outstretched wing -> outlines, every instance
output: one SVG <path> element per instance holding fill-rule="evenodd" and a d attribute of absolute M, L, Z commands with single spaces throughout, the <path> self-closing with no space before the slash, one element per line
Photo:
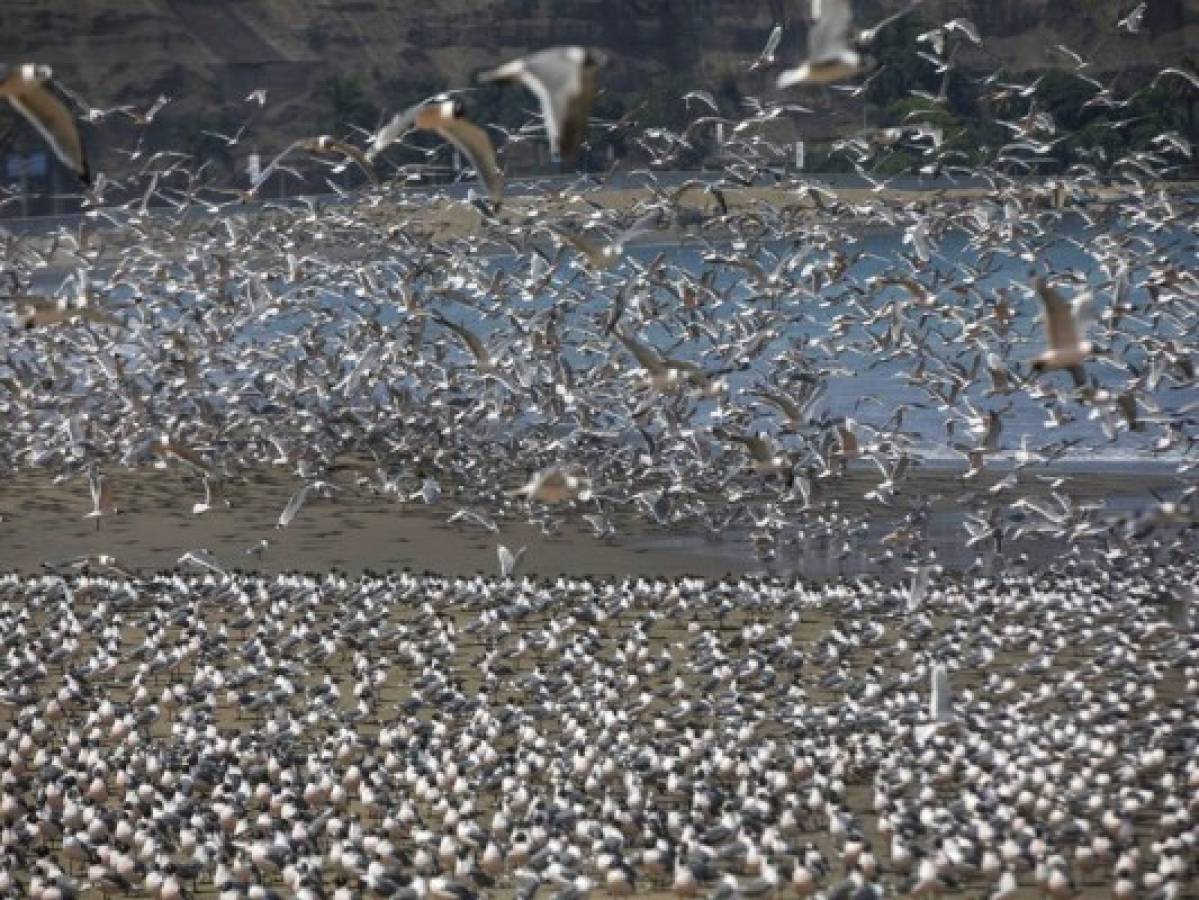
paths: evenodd
<path fill-rule="evenodd" d="M 71 113 L 46 84 L 34 78 L 25 77 L 22 68 L 11 70 L 8 77 L 0 85 L 0 93 L 6 94 L 13 107 L 36 128 L 61 162 L 73 171 L 84 185 L 91 186 L 92 175 L 74 119 Z"/>

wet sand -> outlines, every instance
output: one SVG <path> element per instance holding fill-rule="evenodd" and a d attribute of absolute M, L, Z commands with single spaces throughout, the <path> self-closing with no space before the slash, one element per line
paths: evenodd
<path fill-rule="evenodd" d="M 880 542 L 911 507 L 911 498 L 937 497 L 923 549 L 936 549 L 947 566 L 967 565 L 974 553 L 964 553 L 960 514 L 966 486 L 953 469 L 924 467 L 902 484 L 895 504 L 887 508 L 863 499 L 877 484 L 879 474 L 870 466 L 852 469 L 847 477 L 818 485 L 810 516 L 835 508 L 842 515 L 867 517 L 872 528 L 855 543 L 852 558 L 829 557 L 843 545 L 815 548 L 784 533 L 773 560 L 755 559 L 742 524 L 714 533 L 694 522 L 668 527 L 652 525 L 641 511 L 625 506 L 611 512 L 616 536 L 599 539 L 583 516 L 592 507 L 514 507 L 495 519 L 495 533 L 475 524 L 446 522 L 457 510 L 470 507 L 491 518 L 488 508 L 455 500 L 453 485 L 443 485 L 444 496 L 432 506 L 415 496 L 420 482 L 409 478 L 400 498 L 378 495 L 356 483 L 365 473 L 352 467 L 331 477 L 336 489 L 326 498 L 313 493 L 288 528 L 276 528 L 278 517 L 301 482 L 292 472 L 262 467 L 225 482 L 211 509 L 196 516 L 191 507 L 205 498 L 202 481 L 173 469 L 106 470 L 118 514 L 96 520 L 83 517 L 91 508 L 88 482 L 83 473 L 60 483 L 40 473 L 16 475 L 0 481 L 0 570 L 30 572 L 83 555 L 108 554 L 130 571 L 169 569 L 185 552 L 207 548 L 227 570 L 342 572 L 405 570 L 450 574 L 497 573 L 496 543 L 515 549 L 527 545 L 522 571 L 539 575 L 722 575 L 726 573 L 798 574 L 812 577 L 859 572 L 882 547 Z M 1154 501 L 1149 490 L 1169 491 L 1176 483 L 1167 466 L 1149 471 L 1073 472 L 1063 490 L 1080 503 L 1105 502 L 1108 516 L 1128 515 Z M 1017 496 L 1047 496 L 1052 483 L 1026 470 L 1016 491 L 992 497 L 987 492 L 1002 472 L 986 472 L 967 487 L 999 505 Z M 260 555 L 246 552 L 265 538 L 270 544 Z M 1028 549 L 1045 551 L 1044 541 L 1032 541 Z M 776 498 L 765 491 L 755 498 L 764 502 Z M 530 512 L 542 525 L 530 524 Z"/>

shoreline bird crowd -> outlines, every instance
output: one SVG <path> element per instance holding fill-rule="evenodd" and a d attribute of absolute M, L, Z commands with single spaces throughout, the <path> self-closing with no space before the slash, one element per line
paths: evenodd
<path fill-rule="evenodd" d="M 1182 898 L 1196 890 L 1199 662 L 1194 557 L 1078 558 L 1041 573 L 962 578 L 923 570 L 907 584 L 864 578 L 823 583 L 769 579 L 625 579 L 448 577 L 416 574 L 126 575 L 107 567 L 0 578 L 5 766 L 0 793 L 0 890 L 6 896 L 271 897 L 578 897 L 640 893 L 724 897 L 1017 896 L 1018 889 L 1060 898 L 1102 888 L 1115 897 Z"/>
<path fill-rule="evenodd" d="M 622 895 L 649 891 L 717 897 L 1072 896 L 1081 891 L 1169 900 L 1196 892 L 1199 661 L 1194 623 L 1199 552 L 1199 287 L 1195 198 L 1169 180 L 1192 160 L 1188 138 L 1170 131 L 1114 160 L 1081 148 L 1060 173 L 1035 174 L 1072 133 L 1039 103 L 1038 80 L 989 75 L 987 91 L 1024 111 L 998 122 L 1005 142 L 967 153 L 930 111 L 836 142 L 866 187 L 838 191 L 792 168 L 771 123 L 802 114 L 803 91 L 873 73 L 870 49 L 878 33 L 922 5 L 858 30 L 848 0 L 814 2 L 806 62 L 784 70 L 777 28 L 751 68 L 775 74 L 779 92 L 733 110 L 702 89 L 678 99 L 707 109 L 681 133 L 636 119 L 596 123 L 589 114 L 610 59 L 594 48 L 549 47 L 479 76 L 533 94 L 552 154 L 569 164 L 595 128 L 625 128 L 651 162 L 643 172 L 509 184 L 499 130 L 471 120 L 465 90 L 410 103 L 373 135 L 319 135 L 292 142 L 244 187 L 211 183 L 205 159 L 135 146 L 125 172 L 93 172 L 74 120 L 107 118 L 35 63 L 0 71 L 0 92 L 84 185 L 85 213 L 72 222 L 0 234 L 0 473 L 14 483 L 33 470 L 88 487 L 97 541 L 124 507 L 112 471 L 169 469 L 193 495 L 183 514 L 220 518 L 264 467 L 292 472 L 298 484 L 272 525 L 287 530 L 315 498 L 365 496 L 445 508 L 449 521 L 496 536 L 500 578 L 403 573 L 254 575 L 226 568 L 208 550 L 188 550 L 175 572 L 130 573 L 106 553 L 42 575 L 0 575 L 0 742 L 0 895 L 13 896 L 429 897 Z M 873 478 L 861 501 L 890 524 L 882 548 L 914 574 L 908 587 L 865 576 L 818 583 L 761 579 L 528 579 L 502 523 L 525 518 L 547 534 L 578 520 L 607 542 L 630 514 L 658 529 L 746 535 L 763 561 L 819 535 L 851 549 L 870 527 L 835 492 L 865 471 Z M 1121 511 L 1071 494 L 1071 468 L 1107 451 L 1171 468 L 1170 486 Z M 407 190 L 412 167 L 391 162 L 414 131 L 432 134 L 464 154 L 484 191 Z M 367 183 L 329 197 L 265 200 L 267 180 L 287 177 L 301 155 L 335 174 L 352 167 Z M 979 555 L 967 573 L 942 572 L 928 533 L 936 504 L 958 508 L 960 543 Z M 959 17 L 920 35 L 921 55 L 949 79 L 959 47 L 988 37 Z M 669 173 L 700 129 L 718 129 L 722 169 L 690 177 Z M 919 493 L 914 472 L 937 454 L 965 460 L 950 497 Z M 900 151 L 938 188 L 906 194 L 879 174 Z M 1060 541 L 1063 551 L 1043 571 L 1008 553 L 1014 538 Z M 269 554 L 273 531 L 246 536 L 247 558 Z M 1195 74 L 1170 66 L 1156 76 L 1199 91 Z M 1110 27 L 1136 35 L 1145 4 Z M 147 124 L 169 101 L 164 96 L 130 117 Z M 1131 102 L 1101 83 L 1093 103 Z M 0 529 L 28 525 L 0 509 Z"/>

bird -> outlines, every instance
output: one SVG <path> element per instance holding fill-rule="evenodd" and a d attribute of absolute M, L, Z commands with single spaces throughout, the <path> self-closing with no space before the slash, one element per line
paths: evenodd
<path fill-rule="evenodd" d="M 364 152 L 357 147 L 328 135 L 296 139 L 263 168 L 251 186 L 250 193 L 255 193 L 271 176 L 288 156 L 296 152 L 305 152 L 318 157 L 338 156 L 355 162 L 373 184 L 377 186 L 379 181 L 370 160 Z"/>
<path fill-rule="evenodd" d="M 96 522 L 96 530 L 99 531 L 102 517 L 115 514 L 119 511 L 113 500 L 111 487 L 103 474 L 95 465 L 88 467 L 88 475 L 89 487 L 93 508 L 83 518 L 94 518 Z"/>
<path fill-rule="evenodd" d="M 1093 295 L 1089 290 L 1079 292 L 1071 302 L 1067 301 L 1042 275 L 1035 280 L 1035 289 L 1043 304 L 1043 324 L 1047 347 L 1031 360 L 1031 369 L 1037 373 L 1059 370 L 1069 371 L 1076 387 L 1083 388 L 1087 382 L 1083 363 L 1094 351 L 1094 345 L 1084 338 L 1090 323 L 1094 318 Z"/>
<path fill-rule="evenodd" d="M 811 0 L 812 23 L 808 36 L 808 58 L 798 66 L 780 73 L 777 79 L 777 87 L 783 89 L 797 85 L 823 85 L 853 77 L 866 67 L 865 51 L 880 30 L 908 13 L 924 0 L 917 0 L 868 29 L 851 36 L 853 17 L 850 0 Z"/>
<path fill-rule="evenodd" d="M 40 134 L 60 161 L 71 170 L 85 187 L 92 186 L 93 176 L 75 120 L 68 108 L 53 92 L 54 81 L 53 70 L 45 64 L 27 63 L 13 67 L 0 65 L 0 93 Z"/>
<path fill-rule="evenodd" d="M 305 503 L 310 493 L 315 490 L 324 490 L 332 487 L 328 483 L 320 480 L 315 480 L 304 484 L 293 493 L 285 507 L 279 514 L 276 524 L 276 528 L 284 528 L 290 525 Z"/>
<path fill-rule="evenodd" d="M 591 496 L 591 481 L 582 467 L 575 465 L 568 466 L 553 466 L 534 473 L 525 485 L 510 492 L 510 496 L 522 496 L 530 500 L 551 504 L 563 503 L 575 500 L 588 500 Z"/>
<path fill-rule="evenodd" d="M 484 72 L 477 77 L 481 83 L 517 80 L 535 95 L 539 103 L 550 148 L 555 157 L 569 160 L 576 156 L 586 136 L 589 113 L 597 91 L 596 79 L 598 70 L 606 63 L 607 56 L 599 50 L 578 46 L 560 46 L 545 49 Z"/>
<path fill-rule="evenodd" d="M 514 552 L 502 544 L 497 544 L 497 555 L 502 579 L 513 577 L 528 548 L 524 545 Z"/>
<path fill-rule="evenodd" d="M 465 117 L 465 106 L 460 98 L 440 95 L 416 104 L 397 114 L 377 132 L 364 156 L 371 161 L 381 152 L 413 129 L 431 131 L 448 141 L 466 156 L 477 175 L 487 188 L 492 204 L 498 208 L 503 196 L 503 175 L 499 170 L 493 145 L 486 132 Z"/>
<path fill-rule="evenodd" d="M 783 35 L 783 28 L 781 24 L 775 24 L 768 36 L 767 41 L 758 57 L 749 67 L 750 72 L 774 66 L 776 59 L 775 55 Z"/>

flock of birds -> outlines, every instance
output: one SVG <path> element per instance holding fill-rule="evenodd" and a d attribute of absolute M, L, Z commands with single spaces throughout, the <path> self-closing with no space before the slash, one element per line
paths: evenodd
<path fill-rule="evenodd" d="M 466 898 L 496 890 L 570 898 L 661 889 L 678 895 L 868 897 L 977 890 L 997 899 L 1036 887 L 1053 898 L 1105 883 L 1116 897 L 1181 898 L 1196 890 L 1199 659 L 1192 616 L 1199 528 L 1199 406 L 1194 353 L 1199 309 L 1194 202 L 1167 185 L 1193 148 L 1173 131 L 1115 160 L 1084 146 L 1066 171 L 1044 178 L 1035 172 L 1069 135 L 1038 100 L 1039 79 L 984 78 L 986 101 L 1022 108 L 988 159 L 972 158 L 926 116 L 838 142 L 869 187 L 839 194 L 789 168 L 772 123 L 807 112 L 789 99 L 751 99 L 735 113 L 702 89 L 678 99 L 708 109 L 682 132 L 590 118 L 606 55 L 562 46 L 496 67 L 480 80 L 522 83 L 537 100 L 539 125 L 508 132 L 469 121 L 464 90 L 406 108 L 366 140 L 324 135 L 293 142 L 242 188 L 213 184 L 209 161 L 136 145 L 125 174 L 93 173 L 76 121 L 102 126 L 107 116 L 34 63 L 0 71 L 0 92 L 83 182 L 85 212 L 74 225 L 0 233 L 0 267 L 9 315 L 0 347 L 0 469 L 88 480 L 96 528 L 122 508 L 105 471 L 173 468 L 196 493 L 191 515 L 217 515 L 263 467 L 286 467 L 300 482 L 276 524 L 286 529 L 312 497 L 350 491 L 444 507 L 454 524 L 494 534 L 518 516 L 551 533 L 576 517 L 611 541 L 631 517 L 661 528 L 747 533 L 762 558 L 816 536 L 849 546 L 873 516 L 892 520 L 881 550 L 915 575 L 901 587 L 862 577 L 819 586 L 763 580 L 535 581 L 518 576 L 523 551 L 499 546 L 499 579 L 404 574 L 253 576 L 227 570 L 198 548 L 183 558 L 204 572 L 135 575 L 107 556 L 84 558 L 76 571 L 0 578 L 2 763 L 0 894 L 51 899 L 83 893 L 246 896 Z M 872 41 L 897 15 L 859 32 L 847 0 L 814 2 L 806 61 L 777 75 L 778 88 L 860 91 Z M 541 128 L 556 156 L 573 159 L 594 129 L 625 130 L 651 163 L 643 172 L 506 185 L 495 140 L 527 141 Z M 1070 471 L 1051 464 L 1111 445 L 1169 466 L 1172 487 L 1119 514 L 1072 498 Z M 414 130 L 434 133 L 465 155 L 487 195 L 409 189 L 415 165 L 378 177 L 395 150 Z M 369 184 L 326 197 L 263 200 L 267 179 L 287 176 L 301 153 L 336 173 L 353 164 Z M 953 503 L 980 564 L 957 578 L 940 572 L 926 538 L 936 503 Z M 879 368 L 904 384 L 910 399 L 875 416 L 868 397 L 830 413 L 831 387 Z M 970 21 L 955 18 L 920 35 L 921 54 L 949 79 L 960 44 L 985 41 Z M 666 174 L 702 130 L 719 128 L 722 171 L 678 182 Z M 931 445 L 968 461 L 950 501 L 915 489 Z M 900 151 L 947 188 L 902 196 L 873 173 Z M 1064 558 L 1040 575 L 1004 555 L 1013 535 L 1060 539 Z M 1075 59 L 1075 75 L 1097 88 L 1087 103 L 1117 112 L 1130 102 Z M 1004 425 L 1020 403 L 1043 411 L 1044 425 L 1014 441 Z M 865 519 L 844 503 L 846 486 L 877 470 L 861 496 Z M 945 434 L 916 433 L 904 424 L 917 412 L 939 416 Z M 871 253 L 864 228 L 896 234 L 894 253 Z M 779 28 L 751 69 L 778 69 Z M 144 127 L 169 102 L 120 110 Z M 1155 78 L 1199 87 L 1195 74 L 1169 67 Z M 1117 26 L 1137 33 L 1145 3 Z"/>
<path fill-rule="evenodd" d="M 0 804 L 0 892 L 49 900 L 80 895 L 249 898 L 391 897 L 460 900 L 483 895 L 573 898 L 655 891 L 676 896 L 872 898 L 898 895 L 1066 898 L 1102 888 L 1119 898 L 1194 897 L 1199 836 L 1199 648 L 1193 623 L 1196 558 L 1132 559 L 1106 571 L 1074 558 L 1052 572 L 960 580 L 923 568 L 907 586 L 863 578 L 822 585 L 759 579 L 509 579 L 415 575 L 120 575 L 103 571 L 0 578 L 5 717 Z"/>

